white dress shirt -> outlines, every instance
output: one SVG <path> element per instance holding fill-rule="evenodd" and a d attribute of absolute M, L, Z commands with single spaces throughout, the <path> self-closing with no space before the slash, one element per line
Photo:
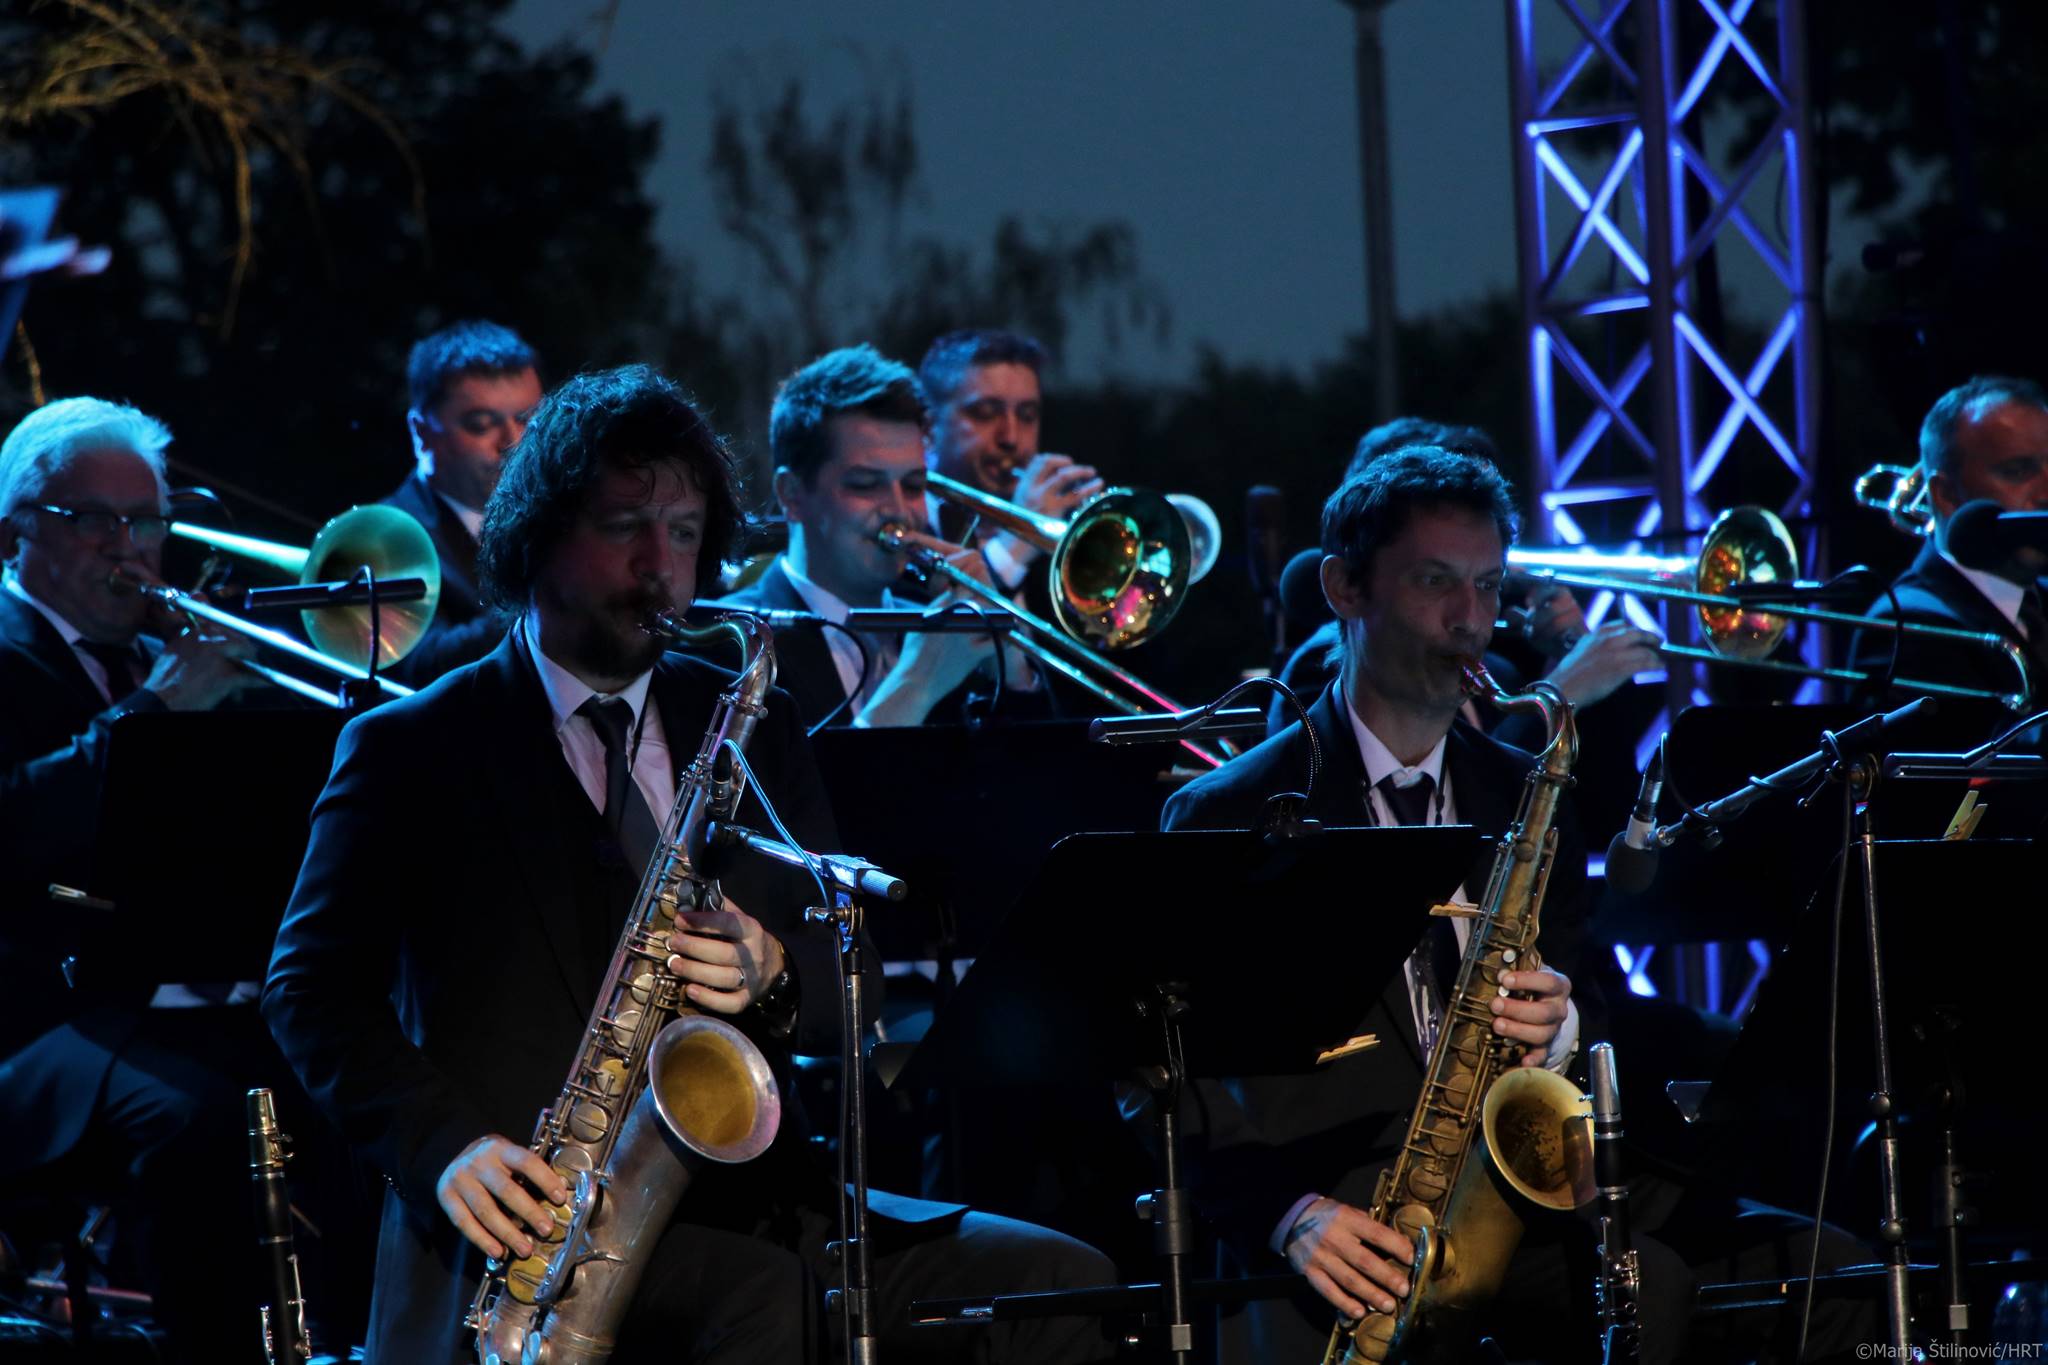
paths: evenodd
<path fill-rule="evenodd" d="M 869 636 L 871 660 L 864 680 L 862 649 L 845 629 L 828 629 L 823 632 L 844 693 L 854 698 L 852 706 L 856 714 L 866 695 L 893 666 L 900 647 L 894 640 L 879 641 Z M 806 577 L 786 554 L 781 558 L 782 569 L 810 612 L 842 626 L 849 619 L 850 608 L 841 598 Z M 921 610 L 920 604 L 905 601 L 884 588 L 879 606 L 890 609 Z"/>
<path fill-rule="evenodd" d="M 576 712 L 592 696 L 615 696 L 628 702 L 635 719 L 628 744 L 632 778 L 646 800 L 658 827 L 664 825 L 675 797 L 675 768 L 662 724 L 659 707 L 647 704 L 652 672 L 643 673 L 617 694 L 600 694 L 540 650 L 538 624 L 531 611 L 522 623 L 523 633 L 552 712 L 555 733 L 569 767 L 599 813 L 604 813 L 606 790 L 604 745 L 589 718 Z"/>
<path fill-rule="evenodd" d="M 1963 565 L 1957 561 L 1945 549 L 1939 551 L 1942 557 L 1976 588 L 2011 624 L 2022 639 L 2027 639 L 2027 631 L 2020 621 L 2020 612 L 2025 598 L 2025 588 L 1998 575 Z"/>

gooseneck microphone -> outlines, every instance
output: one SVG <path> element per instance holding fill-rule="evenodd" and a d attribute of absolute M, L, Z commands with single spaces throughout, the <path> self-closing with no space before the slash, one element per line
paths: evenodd
<path fill-rule="evenodd" d="M 1636 800 L 1626 826 L 1610 843 L 1607 855 L 1606 878 L 1609 885 L 1624 893 L 1635 894 L 1645 890 L 1655 878 L 1661 847 L 1656 828 L 1656 813 L 1663 784 L 1663 747 L 1660 743 L 1645 769 Z"/>

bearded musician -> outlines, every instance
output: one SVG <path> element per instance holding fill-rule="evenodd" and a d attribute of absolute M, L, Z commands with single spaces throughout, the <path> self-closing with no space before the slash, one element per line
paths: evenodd
<path fill-rule="evenodd" d="M 542 402 L 486 506 L 479 561 L 486 593 L 517 619 L 490 656 L 353 722 L 343 733 L 263 993 L 265 1016 L 308 1090 L 387 1178 L 370 1336 L 370 1359 L 451 1364 L 473 1358 L 463 1319 L 488 1257 L 529 1256 L 569 1190 L 523 1141 L 566 1077 L 677 783 L 732 673 L 710 662 L 670 652 L 643 627 L 656 610 L 682 611 L 713 580 L 741 525 L 729 453 L 696 409 L 669 380 L 637 367 L 574 377 Z M 789 1083 L 791 1054 L 836 1055 L 840 1018 L 835 941 L 801 920 L 810 881 L 791 869 L 744 863 L 723 881 L 724 909 L 683 913 L 667 944 L 690 1007 L 731 1021 L 760 1045 L 783 1083 L 781 1134 L 758 1160 L 699 1172 L 655 1247 L 623 1322 L 615 1361 L 793 1362 L 814 1360 L 825 1337 L 820 1306 L 838 1191 L 816 1160 Z M 1109 1282 L 1111 1266 L 1087 1246 L 1024 1223 L 875 1192 L 875 1308 L 889 1354 L 913 1360 L 1089 1361 L 1106 1355 L 1098 1327 L 1080 1318 L 1004 1325 L 968 1339 L 906 1328 L 911 1297 Z M 757 779 L 736 818 L 760 826 L 765 791 L 794 838 L 810 848 L 835 848 L 833 821 L 790 696 L 773 689 L 746 753 Z M 437 855 L 402 880 L 386 873 L 395 851 L 415 846 L 421 807 L 437 812 Z"/>

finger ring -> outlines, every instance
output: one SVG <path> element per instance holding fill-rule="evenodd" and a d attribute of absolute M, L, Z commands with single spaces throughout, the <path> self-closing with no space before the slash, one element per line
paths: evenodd
<path fill-rule="evenodd" d="M 746 990 L 748 985 L 746 972 L 744 967 L 736 969 L 738 973 L 738 982 L 734 989 L 742 991 Z"/>

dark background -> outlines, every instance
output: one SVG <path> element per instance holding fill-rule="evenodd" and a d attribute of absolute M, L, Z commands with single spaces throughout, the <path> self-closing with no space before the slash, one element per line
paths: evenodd
<path fill-rule="evenodd" d="M 96 13 L 59 0 L 0 13 L 0 182 L 62 185 L 65 230 L 115 249 L 107 275 L 35 288 L 23 317 L 44 391 L 121 396 L 169 420 L 176 480 L 219 489 L 250 531 L 300 542 L 334 511 L 385 494 L 408 470 L 401 364 L 412 338 L 459 316 L 500 318 L 539 345 L 551 379 L 588 365 L 651 359 L 694 388 L 756 468 L 773 379 L 823 348 L 865 338 L 912 361 L 936 331 L 963 324 L 1022 326 L 1053 346 L 1045 445 L 1097 462 L 1121 482 L 1199 493 L 1223 516 L 1226 558 L 1173 630 L 1132 662 L 1172 695 L 1200 699 L 1259 661 L 1242 556 L 1242 491 L 1255 481 L 1285 488 L 1293 539 L 1310 543 L 1316 510 L 1356 436 L 1374 421 L 1363 298 L 1348 9 L 1336 3 L 1254 20 L 1230 5 L 1156 7 L 1093 20 L 1072 7 L 997 16 L 931 3 L 840 30 L 727 5 L 324 2 L 317 0 L 130 0 Z M 2042 375 L 2043 84 L 2048 12 L 2014 0 L 1885 6 L 1814 0 L 1810 41 L 1829 283 L 1821 484 L 1832 562 L 1901 566 L 1916 546 L 1848 502 L 1848 482 L 1869 463 L 1910 459 L 1918 416 L 1938 391 L 1978 368 Z M 1385 12 L 1396 196 L 1401 409 L 1488 427 L 1519 474 L 1525 423 L 1507 150 L 1504 25 L 1492 0 L 1405 0 Z M 1720 328 L 1738 355 L 1762 313 L 1750 273 L 1730 259 L 1719 272 Z M 1736 147 L 1761 107 L 1737 81 L 1706 115 L 1709 142 Z M 0 368 L 0 423 L 31 404 L 29 352 L 16 338 Z M 1871 240 L 1907 246 L 1919 264 L 1872 274 L 1858 256 Z M 1745 28 L 1766 42 L 1773 6 L 1760 4 Z M 236 149 L 247 159 L 245 239 Z"/>

